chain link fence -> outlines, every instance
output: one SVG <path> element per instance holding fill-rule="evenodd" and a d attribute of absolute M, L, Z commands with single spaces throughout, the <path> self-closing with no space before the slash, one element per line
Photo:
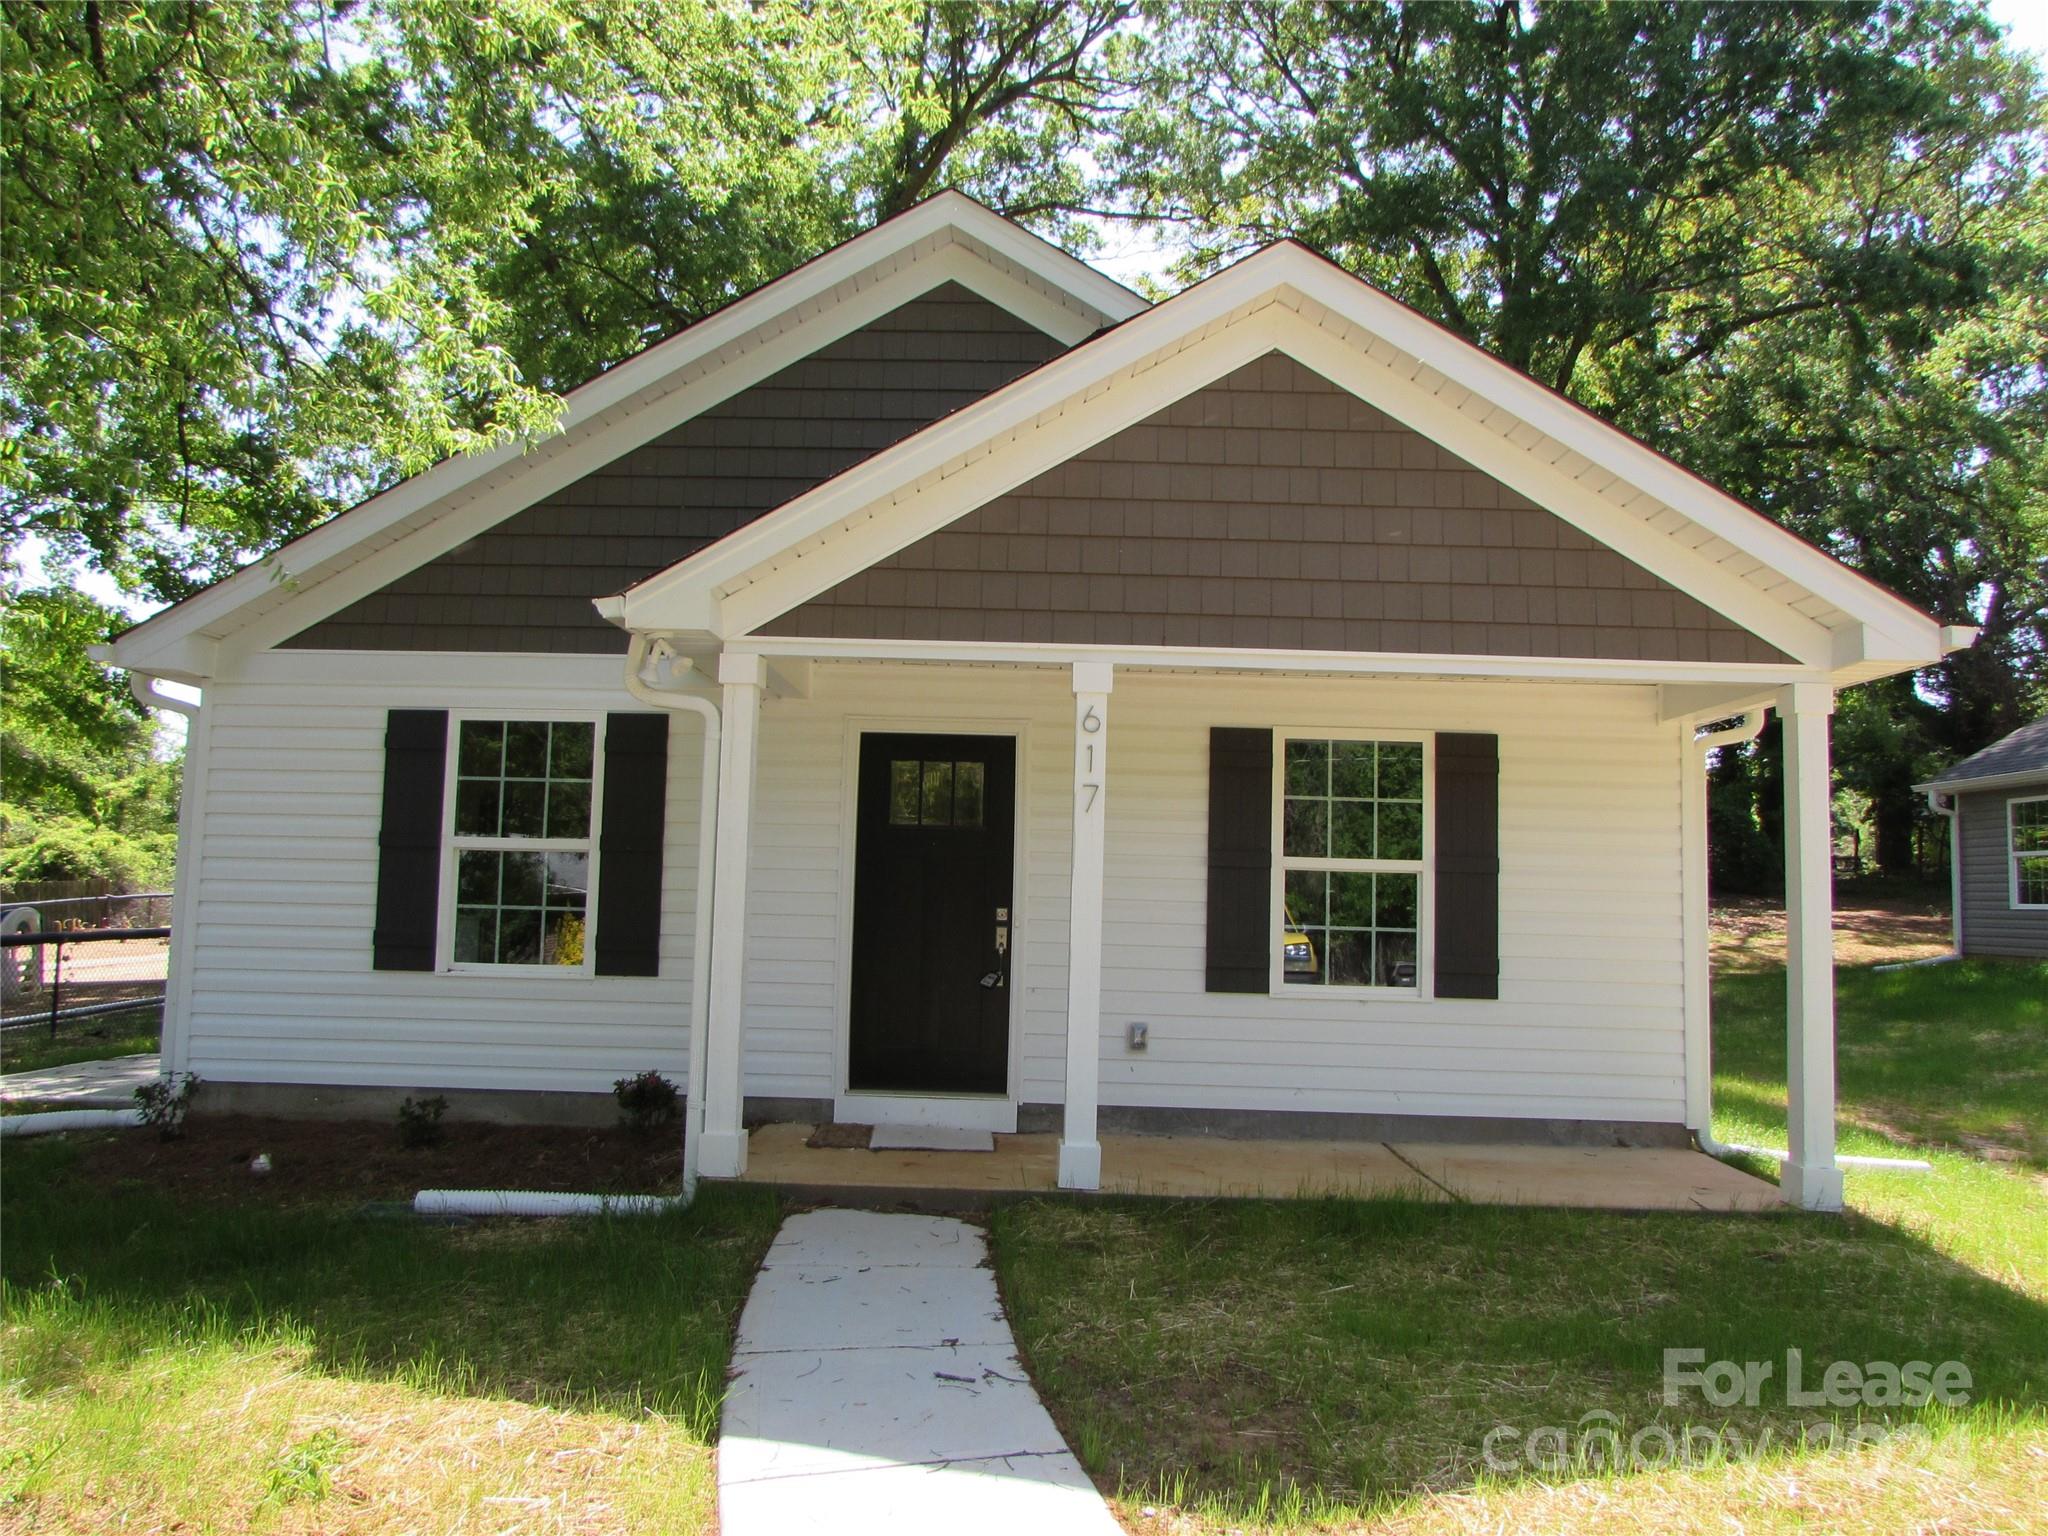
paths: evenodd
<path fill-rule="evenodd" d="M 95 1036 L 160 1029 L 169 951 L 169 893 L 147 892 L 10 903 L 0 907 L 0 1065 L 21 1057 L 32 1042 L 87 1041 Z"/>

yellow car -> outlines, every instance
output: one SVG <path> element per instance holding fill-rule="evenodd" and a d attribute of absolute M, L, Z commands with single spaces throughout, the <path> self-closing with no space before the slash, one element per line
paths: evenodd
<path fill-rule="evenodd" d="M 1305 931 L 1297 929 L 1290 910 L 1284 910 L 1283 953 L 1283 972 L 1284 976 L 1313 975 L 1320 968 L 1313 944 Z"/>

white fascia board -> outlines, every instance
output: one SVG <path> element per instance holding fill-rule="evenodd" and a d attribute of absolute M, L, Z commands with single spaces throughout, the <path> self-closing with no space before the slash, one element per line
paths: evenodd
<path fill-rule="evenodd" d="M 2048 768 L 2037 767 L 1998 774 L 1959 778 L 1940 778 L 1912 786 L 1918 792 L 1934 791 L 1955 794 L 1991 791 L 2042 784 L 2048 786 Z"/>
<path fill-rule="evenodd" d="M 1748 709 L 1773 704 L 1782 683 L 1735 681 L 1717 681 L 1712 683 L 1666 682 L 1659 686 L 1658 715 L 1660 722 L 1689 721 L 1710 721 L 1732 717 Z"/>
<path fill-rule="evenodd" d="M 1094 662 L 1132 670 L 1227 671 L 1592 682 L 1646 686 L 1703 685 L 1770 695 L 1793 683 L 1826 681 L 1824 672 L 1787 664 L 1732 664 L 1443 653 L 1296 651 L 1208 647 L 1071 645 L 1052 642 L 965 642 L 815 638 L 752 635 L 726 641 L 724 654 L 806 658 L 816 661 L 876 661 L 975 666 L 1067 667 Z"/>
<path fill-rule="evenodd" d="M 694 364 L 742 344 L 767 327 L 828 318 L 862 276 L 931 244 L 913 279 L 889 289 L 958 281 L 1068 344 L 1148 307 L 1140 296 L 963 195 L 949 190 L 822 255 L 571 391 L 557 426 L 545 443 L 558 443 Z M 366 546 L 404 537 L 410 520 L 531 458 L 533 466 L 551 463 L 557 454 L 532 455 L 532 444 L 514 441 L 445 461 L 338 515 L 272 554 L 129 631 L 115 642 L 119 664 L 145 671 L 169 647 L 192 635 L 225 633 L 238 610 L 280 585 L 307 580 Z M 297 615 L 289 625 L 266 625 L 273 639 L 236 647 L 242 654 L 295 633 L 363 595 L 357 591 L 320 613 L 296 597 L 284 604 Z M 559 485 L 533 491 L 522 474 L 486 494 L 496 508 L 508 497 L 528 505 Z M 408 542 L 409 570 L 476 533 L 472 519 L 460 535 L 423 554 Z M 880 310 L 822 334 L 806 328 L 810 351 L 884 313 Z M 681 421 L 671 410 L 662 412 L 643 442 Z M 734 372 L 727 395 L 759 380 Z"/>

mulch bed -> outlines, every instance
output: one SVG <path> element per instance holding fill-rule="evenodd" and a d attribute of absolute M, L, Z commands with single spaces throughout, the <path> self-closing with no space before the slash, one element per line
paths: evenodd
<path fill-rule="evenodd" d="M 112 1184 L 137 1180 L 188 1198 L 258 1201 L 269 1204 L 408 1202 L 422 1188 L 511 1188 L 556 1191 L 671 1193 L 681 1179 L 681 1123 L 643 1135 L 616 1128 L 517 1126 L 446 1122 L 438 1147 L 401 1148 L 395 1123 L 376 1121 L 318 1121 L 194 1115 L 178 1140 L 167 1142 L 144 1130 L 95 1138 L 82 1159 L 87 1176 Z M 249 1166 L 258 1153 L 270 1156 L 271 1172 L 257 1176 Z"/>

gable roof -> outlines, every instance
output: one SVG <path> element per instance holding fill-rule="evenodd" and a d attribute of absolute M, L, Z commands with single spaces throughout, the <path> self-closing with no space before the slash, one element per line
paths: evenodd
<path fill-rule="evenodd" d="M 213 674 L 225 654 L 244 654 L 276 644 L 547 495 L 912 299 L 949 282 L 961 284 L 1070 346 L 1145 309 L 1145 299 L 964 194 L 947 190 L 834 248 L 570 391 L 557 430 L 533 443 L 514 442 L 447 460 L 335 516 L 272 554 L 126 631 L 108 650 L 112 663 L 154 675 L 199 679 Z"/>
<path fill-rule="evenodd" d="M 1302 246 L 1288 241 L 1262 250 L 819 486 L 709 548 L 597 604 L 604 616 L 625 628 L 726 639 L 742 636 L 1045 470 L 1271 350 L 1288 354 L 1786 652 L 1844 684 L 1928 664 L 1967 641 L 1880 586 L 1566 398 Z"/>
<path fill-rule="evenodd" d="M 2048 781 L 2048 716 L 2015 731 L 1950 767 L 1934 780 L 1914 787 L 1926 791 L 1983 789 Z"/>

